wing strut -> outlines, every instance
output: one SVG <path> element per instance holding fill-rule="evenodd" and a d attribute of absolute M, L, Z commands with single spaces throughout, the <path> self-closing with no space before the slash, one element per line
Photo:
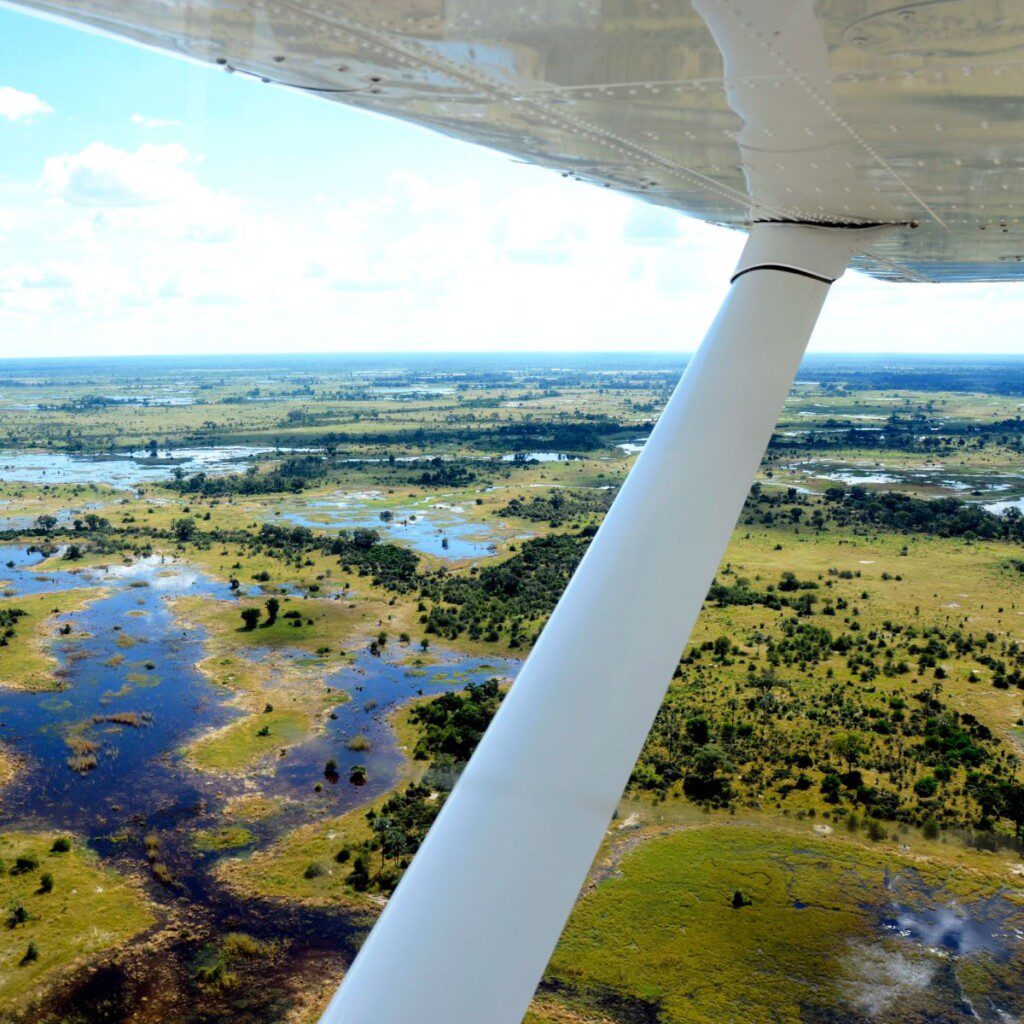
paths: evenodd
<path fill-rule="evenodd" d="M 723 306 L 683 377 L 514 685 L 417 855 L 322 1018 L 323 1024 L 517 1024 L 521 1021 L 594 858 L 705 598 L 832 281 L 843 273 L 852 254 L 872 239 L 875 230 L 767 224 L 754 226 Z"/>

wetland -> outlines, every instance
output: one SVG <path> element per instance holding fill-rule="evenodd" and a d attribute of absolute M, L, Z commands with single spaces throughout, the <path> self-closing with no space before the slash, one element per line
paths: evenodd
<path fill-rule="evenodd" d="M 0 824 L 0 1020 L 17 1024 L 312 1023 L 410 861 L 566 584 L 668 396 L 680 367 L 660 357 L 360 359 L 8 362 L 0 365 Z M 527 1018 L 533 1024 L 711 1024 L 734 1018 L 819 1024 L 1022 1019 L 1024 952 L 1024 636 L 1024 464 L 1020 362 L 892 366 L 889 362 L 808 360 L 794 386 L 715 582 L 587 883 Z"/>

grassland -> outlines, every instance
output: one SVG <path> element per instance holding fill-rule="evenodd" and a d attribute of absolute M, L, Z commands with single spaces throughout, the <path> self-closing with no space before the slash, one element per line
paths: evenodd
<path fill-rule="evenodd" d="M 343 653 L 338 649 L 323 651 L 328 636 L 334 644 L 353 636 L 359 628 L 365 628 L 365 614 L 338 602 L 302 601 L 304 628 L 291 629 L 290 620 L 250 631 L 235 626 L 240 608 L 233 604 L 188 598 L 175 602 L 176 615 L 194 624 L 202 623 L 208 630 L 207 656 L 197 666 L 214 683 L 234 691 L 232 702 L 242 713 L 237 719 L 192 741 L 184 751 L 189 763 L 203 771 L 236 773 L 246 771 L 304 741 L 323 724 L 326 715 L 351 698 L 346 691 L 323 683 L 323 676 L 343 663 Z M 280 657 L 280 648 L 310 650 L 310 655 L 302 661 Z"/>
<path fill-rule="evenodd" d="M 62 689 L 63 684 L 55 674 L 57 660 L 50 649 L 57 639 L 56 622 L 58 617 L 71 615 L 106 595 L 102 589 L 66 590 L 57 595 L 44 593 L 0 600 L 0 609 L 15 609 L 25 613 L 17 621 L 14 635 L 0 650 L 0 686 L 33 691 Z M 73 640 L 81 634 L 75 634 L 73 620 L 69 622 L 70 630 L 62 639 Z"/>
<path fill-rule="evenodd" d="M 1001 889 L 1017 908 L 1023 877 L 1012 821 L 992 794 L 1019 779 L 1024 730 L 1022 547 L 1018 541 L 836 518 L 827 473 L 880 475 L 867 489 L 985 501 L 1021 495 L 1021 401 L 1015 379 L 972 390 L 952 371 L 941 389 L 909 391 L 888 368 L 797 381 L 758 476 L 777 503 L 750 501 L 718 574 L 719 596 L 707 602 L 614 823 L 528 1019 L 531 1024 L 846 1023 L 866 1018 L 864 964 L 893 985 L 892 963 L 927 974 L 931 956 L 879 932 L 885 872 L 908 883 L 899 897 L 924 904 L 929 886 L 967 906 Z M 10 529 L 7 540 L 41 545 L 59 569 L 123 563 L 156 553 L 193 565 L 224 585 L 224 600 L 179 600 L 177 620 L 207 635 L 201 672 L 229 693 L 240 717 L 186 746 L 186 763 L 208 775 L 246 777 L 246 795 L 207 805 L 200 820 L 181 829 L 182 863 L 207 866 L 238 896 L 353 910 L 368 924 L 384 902 L 384 888 L 362 893 L 349 884 L 355 850 L 382 864 L 366 814 L 389 798 L 293 828 L 265 846 L 257 836 L 280 810 L 318 815 L 315 800 L 273 795 L 280 752 L 307 740 L 342 699 L 353 656 L 380 632 L 407 637 L 408 660 L 429 660 L 423 639 L 472 655 L 525 655 L 632 459 L 619 445 L 646 437 L 674 381 L 674 368 L 349 373 L 251 370 L 176 380 L 194 405 L 105 405 L 103 379 L 37 379 L 11 384 L 0 398 L 0 430 L 12 445 L 64 452 L 249 444 L 267 447 L 256 472 L 231 479 L 146 480 L 134 488 L 0 482 L 0 517 L 65 513 L 57 525 Z M 457 505 L 462 523 L 495 541 L 493 553 L 460 560 L 418 553 L 414 568 L 354 557 L 329 513 L 341 501 L 357 509 L 382 544 L 410 542 L 383 524 L 416 508 Z M 0 658 L 0 678 L 48 683 L 47 649 L 20 641 L 53 633 L 43 598 Z M 1014 989 L 1020 949 L 1002 966 L 966 956 L 949 968 L 967 997 Z M 875 1017 L 900 1022 L 942 1018 L 929 993 L 899 992 Z M 239 970 L 216 937 L 182 968 L 230 976 Z M 420 736 L 407 708 L 392 718 L 401 746 L 411 752 Z M 502 456 L 521 451 L 570 452 L 571 461 L 506 461 Z M 287 1022 L 313 1021 L 326 993 L 314 990 Z M 199 982 L 188 997 L 216 1016 L 214 989 Z M 154 382 L 139 377 L 117 387 L 142 401 Z M 424 761 L 409 761 L 398 785 L 426 778 Z M 306 536 L 289 536 L 292 512 L 314 524 Z M 517 558 L 525 549 L 539 555 L 539 572 Z M 242 628 L 245 609 L 261 611 L 256 628 Z M 88 510 L 105 521 L 74 524 Z M 531 549 L 532 537 L 562 544 Z M 280 603 L 268 625 L 269 599 Z"/>
<path fill-rule="evenodd" d="M 355 892 L 347 882 L 349 871 L 348 861 L 339 864 L 337 856 L 343 849 L 352 849 L 371 838 L 371 833 L 366 816 L 367 811 L 379 809 L 387 798 L 387 793 L 376 800 L 355 808 L 345 814 L 310 823 L 289 831 L 268 847 L 247 856 L 222 860 L 217 867 L 218 878 L 242 895 L 294 901 L 316 906 L 348 905 L 356 909 L 378 910 L 383 902 L 377 895 Z M 394 790 L 422 778 L 426 765 L 410 757 L 419 732 L 410 717 L 419 700 L 396 709 L 389 719 L 404 757 L 402 771 Z M 311 863 L 323 867 L 323 872 L 308 872 Z"/>
<path fill-rule="evenodd" d="M 5 867 L 0 877 L 0 903 L 7 918 L 0 948 L 0 1010 L 22 1010 L 42 997 L 48 986 L 63 979 L 95 955 L 122 945 L 155 924 L 154 912 L 137 887 L 103 866 L 77 839 L 70 841 L 68 852 L 53 852 L 58 833 L 11 832 L 0 834 L 0 859 Z"/>
<path fill-rule="evenodd" d="M 597 1013 L 617 1005 L 655 1014 L 663 1024 L 715 1024 L 736 1019 L 798 1024 L 835 1006 L 855 1006 L 871 985 L 886 986 L 886 978 L 865 975 L 885 957 L 904 957 L 934 972 L 943 958 L 923 947 L 912 948 L 887 937 L 878 920 L 895 899 L 928 906 L 930 887 L 949 887 L 952 875 L 940 858 L 868 847 L 839 837 L 820 838 L 807 827 L 801 832 L 712 822 L 682 827 L 633 846 L 609 878 L 579 901 L 550 964 L 545 995 L 528 1021 L 559 1022 L 557 1005 L 571 992 L 573 1006 Z M 965 904 L 1001 893 L 1012 876 L 999 861 L 961 867 L 953 882 Z M 885 1011 L 924 999 L 922 994 L 893 980 L 886 995 Z M 1019 921 L 1024 919 L 1024 894 L 1018 889 L 1011 905 Z M 742 893 L 742 906 L 733 906 L 736 892 Z"/>

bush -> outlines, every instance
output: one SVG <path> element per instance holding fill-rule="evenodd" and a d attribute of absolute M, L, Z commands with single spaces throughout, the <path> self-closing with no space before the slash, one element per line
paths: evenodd
<path fill-rule="evenodd" d="M 71 843 L 69 838 L 65 837 L 58 837 L 51 846 L 51 853 L 66 853 L 71 851 Z"/>
<path fill-rule="evenodd" d="M 308 880 L 320 877 L 326 873 L 324 867 L 317 862 L 311 862 L 306 868 L 303 874 L 303 877 Z"/>
<path fill-rule="evenodd" d="M 35 871 L 39 866 L 38 858 L 33 855 L 20 855 L 16 857 L 14 866 L 11 870 L 11 874 L 19 875 Z"/>
<path fill-rule="evenodd" d="M 39 957 L 38 949 L 34 941 L 30 941 L 21 962 L 25 964 L 31 963 L 37 961 Z"/>
<path fill-rule="evenodd" d="M 43 894 L 52 892 L 54 885 L 54 880 L 52 874 L 47 871 L 40 876 L 40 883 L 39 892 Z"/>
<path fill-rule="evenodd" d="M 867 835 L 870 840 L 874 842 L 878 842 L 884 840 L 887 836 L 886 830 L 879 821 L 873 819 L 868 822 L 867 829 Z"/>
<path fill-rule="evenodd" d="M 929 818 L 924 823 L 922 829 L 923 837 L 929 840 L 934 840 L 939 837 L 940 831 L 938 822 L 933 818 Z"/>

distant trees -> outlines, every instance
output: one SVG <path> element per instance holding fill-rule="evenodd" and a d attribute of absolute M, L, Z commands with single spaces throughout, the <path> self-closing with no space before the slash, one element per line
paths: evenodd
<path fill-rule="evenodd" d="M 275 597 L 271 597 L 266 601 L 267 620 L 265 624 L 268 626 L 272 625 L 276 622 L 280 608 L 280 601 Z"/>

